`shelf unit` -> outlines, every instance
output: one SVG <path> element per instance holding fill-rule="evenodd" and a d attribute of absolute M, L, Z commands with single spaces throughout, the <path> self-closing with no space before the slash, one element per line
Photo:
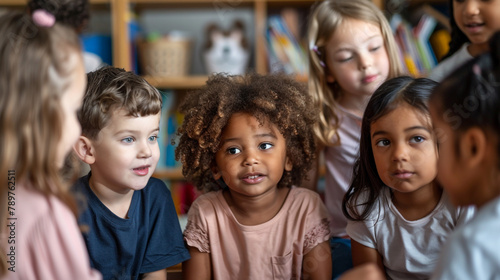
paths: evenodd
<path fill-rule="evenodd" d="M 252 7 L 254 15 L 255 32 L 254 51 L 254 59 L 255 71 L 259 73 L 267 73 L 267 55 L 265 39 L 264 37 L 269 7 L 309 7 L 318 0 L 89 0 L 93 6 L 104 5 L 109 5 L 112 27 L 112 45 L 113 65 L 127 70 L 131 70 L 129 35 L 128 30 L 129 10 L 131 4 L 142 6 L 152 5 L 167 7 L 176 7 L 180 6 L 195 9 L 201 6 L 231 5 L 235 7 L 238 5 L 244 5 Z M 150 83 L 159 88 L 180 89 L 190 89 L 202 86 L 206 80 L 208 76 L 198 75 L 197 76 L 175 77 L 153 77 L 149 76 L 145 77 Z M 21 7 L 27 4 L 27 0 L 0 0 L 0 7 Z M 373 0 L 378 7 L 383 7 L 383 0 Z M 305 77 L 299 77 L 298 80 L 305 80 Z"/>
<path fill-rule="evenodd" d="M 131 70 L 131 62 L 130 57 L 131 49 L 128 28 L 129 15 L 131 4 L 136 8 L 146 7 L 159 7 L 163 8 L 174 7 L 180 7 L 192 9 L 196 9 L 202 7 L 217 7 L 217 5 L 224 5 L 236 8 L 244 6 L 252 8 L 255 34 L 253 49 L 254 69 L 257 73 L 267 73 L 268 62 L 265 38 L 266 21 L 271 10 L 287 7 L 296 7 L 308 9 L 319 0 L 90 0 L 92 8 L 108 8 L 111 16 L 112 47 L 113 66 Z M 180 90 L 187 90 L 202 87 L 209 76 L 201 75 L 194 76 L 170 77 L 163 77 L 145 76 L 144 78 L 154 86 L 158 88 Z M 159 170 L 155 173 L 155 176 L 167 179 L 178 180 L 183 178 L 180 168 L 171 168 L 173 169 Z M 21 8 L 26 5 L 27 0 L 0 0 L 0 7 L 12 7 Z M 378 7 L 383 7 L 383 0 L 373 0 Z M 307 81 L 307 77 L 300 76 L 296 78 L 300 81 Z"/>

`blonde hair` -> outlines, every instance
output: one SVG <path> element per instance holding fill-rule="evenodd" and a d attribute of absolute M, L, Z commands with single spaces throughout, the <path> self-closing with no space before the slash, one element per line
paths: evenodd
<path fill-rule="evenodd" d="M 68 192 L 67 185 L 61 176 L 59 167 L 55 165 L 59 141 L 62 135 L 62 110 L 60 102 L 63 93 L 70 83 L 70 75 L 75 63 L 68 63 L 71 56 L 81 51 L 78 38 L 73 30 L 56 24 L 51 27 L 40 27 L 34 24 L 29 15 L 15 12 L 11 12 L 0 15 L 0 76 L 0 176 L 1 188 L 0 197 L 3 203 L 0 212 L 0 225 L 4 225 L 7 213 L 7 194 L 8 190 L 7 179 L 8 170 L 14 170 L 16 184 L 23 183 L 44 194 L 56 196 L 64 202 L 74 211 L 74 202 Z M 6 272 L 5 252 L 0 252 L 0 276 Z M 4 231 L 6 227 L 2 226 L 0 232 Z"/>
<path fill-rule="evenodd" d="M 314 132 L 319 142 L 323 145 L 332 145 L 339 144 L 340 139 L 337 132 L 339 119 L 336 113 L 340 94 L 339 90 L 327 84 L 324 64 L 325 58 L 325 47 L 335 31 L 346 18 L 361 20 L 374 24 L 379 27 L 385 43 L 385 47 L 388 54 L 390 70 L 388 78 L 400 76 L 403 72 L 396 43 L 393 36 L 392 31 L 383 13 L 369 0 L 329 0 L 318 3 L 312 10 L 308 26 L 309 58 L 309 80 L 308 82 L 309 92 L 313 99 L 314 105 L 319 111 L 319 118 L 314 127 Z M 334 143 L 330 140 L 335 136 L 338 141 Z M 317 48 L 320 55 L 317 54 L 313 48 Z"/>

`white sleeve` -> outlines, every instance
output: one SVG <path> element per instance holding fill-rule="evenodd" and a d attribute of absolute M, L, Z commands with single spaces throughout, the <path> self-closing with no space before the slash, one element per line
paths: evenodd
<path fill-rule="evenodd" d="M 376 249 L 376 241 L 374 237 L 374 228 L 371 222 L 363 221 L 354 221 L 348 220 L 348 225 L 347 223 L 346 231 L 350 238 L 359 243 L 367 247 Z"/>

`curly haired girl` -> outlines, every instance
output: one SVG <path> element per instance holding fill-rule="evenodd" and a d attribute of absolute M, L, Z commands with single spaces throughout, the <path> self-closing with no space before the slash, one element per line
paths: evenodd
<path fill-rule="evenodd" d="M 272 279 L 278 277 L 285 279 L 296 279 L 307 276 L 311 279 L 331 279 L 331 259 L 328 241 L 329 233 L 326 208 L 317 194 L 307 189 L 292 187 L 299 185 L 310 169 L 315 156 L 315 143 L 312 126 L 316 120 L 312 105 L 304 86 L 283 75 L 267 75 L 225 76 L 220 74 L 211 77 L 203 88 L 187 96 L 181 109 L 185 114 L 185 119 L 178 132 L 180 136 L 179 144 L 176 150 L 176 158 L 183 163 L 183 174 L 201 190 L 207 192 L 195 201 L 188 213 L 188 223 L 184 234 L 191 256 L 184 264 L 185 279 L 208 279 L 212 276 L 216 279 Z"/>

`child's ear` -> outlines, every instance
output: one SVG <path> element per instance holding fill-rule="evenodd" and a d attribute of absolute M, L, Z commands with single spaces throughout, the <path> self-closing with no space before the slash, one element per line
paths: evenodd
<path fill-rule="evenodd" d="M 90 165 L 94 163 L 95 162 L 95 158 L 93 154 L 93 150 L 91 140 L 84 136 L 80 136 L 77 142 L 74 144 L 73 149 L 78 157 L 84 162 Z"/>
<path fill-rule="evenodd" d="M 290 157 L 286 157 L 285 168 L 284 167 L 285 171 L 292 171 L 293 167 L 293 164 L 289 158 Z"/>
<path fill-rule="evenodd" d="M 220 172 L 219 171 L 218 167 L 214 166 L 212 167 L 211 168 L 211 169 L 213 176 L 216 182 L 217 181 L 222 177 L 222 176 Z"/>
<path fill-rule="evenodd" d="M 324 69 L 326 75 L 326 79 L 328 83 L 334 83 L 336 80 L 334 76 L 330 73 L 330 71 L 326 65 L 325 63 Z M 326 62 L 322 62 L 324 63 Z"/>
<path fill-rule="evenodd" d="M 479 166 L 487 158 L 488 154 L 488 150 L 486 136 L 485 132 L 479 128 L 471 128 L 466 131 L 461 137 L 460 144 L 460 154 L 466 164 L 471 168 Z"/>

